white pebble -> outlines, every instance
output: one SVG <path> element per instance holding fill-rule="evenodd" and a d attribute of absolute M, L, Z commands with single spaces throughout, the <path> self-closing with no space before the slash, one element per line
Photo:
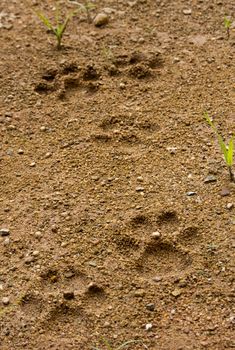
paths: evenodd
<path fill-rule="evenodd" d="M 161 237 L 161 233 L 158 231 L 156 231 L 152 233 L 151 236 L 152 238 L 157 239 Z"/>
<path fill-rule="evenodd" d="M 10 301 L 11 300 L 7 297 L 3 297 L 2 300 L 3 305 L 8 305 Z"/>
<path fill-rule="evenodd" d="M 151 323 L 149 323 L 145 325 L 145 329 L 148 331 L 152 329 L 152 327 L 153 327 Z"/>

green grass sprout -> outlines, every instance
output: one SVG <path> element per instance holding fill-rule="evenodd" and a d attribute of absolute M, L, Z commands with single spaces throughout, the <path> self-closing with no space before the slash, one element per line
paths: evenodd
<path fill-rule="evenodd" d="M 231 19 L 225 16 L 224 19 L 224 26 L 226 30 L 227 34 L 227 37 L 229 40 L 230 36 L 230 28 L 232 24 L 232 23 Z"/>
<path fill-rule="evenodd" d="M 218 131 L 216 127 L 209 116 L 207 112 L 206 113 L 205 111 L 204 116 L 207 122 L 216 134 L 221 151 L 223 153 L 224 159 L 228 168 L 230 179 L 233 182 L 235 182 L 235 177 L 233 172 L 232 171 L 233 161 L 234 145 L 233 141 L 234 137 L 232 136 L 229 141 L 227 146 L 226 144 L 223 139 L 223 138 Z"/>
<path fill-rule="evenodd" d="M 93 18 L 91 16 L 91 11 L 96 8 L 96 5 L 91 2 L 87 1 L 86 0 L 84 4 L 82 3 L 80 3 L 76 1 L 71 0 L 70 3 L 75 5 L 79 6 L 82 11 L 86 13 L 87 19 L 87 21 L 89 24 L 92 23 Z"/>
<path fill-rule="evenodd" d="M 57 24 L 53 25 L 52 23 L 46 15 L 41 12 L 35 11 L 34 11 L 36 15 L 47 28 L 56 36 L 57 42 L 57 49 L 61 49 L 61 43 L 63 36 L 68 24 L 71 19 L 77 12 L 78 11 L 75 11 L 68 13 L 64 20 L 62 20 L 62 16 L 58 2 L 56 8 L 55 23 Z"/>

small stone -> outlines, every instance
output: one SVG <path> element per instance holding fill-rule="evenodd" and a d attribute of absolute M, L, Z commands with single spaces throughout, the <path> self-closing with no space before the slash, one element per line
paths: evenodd
<path fill-rule="evenodd" d="M 232 210 L 230 209 L 234 208 L 234 204 L 232 203 L 227 203 L 226 209 L 227 208 L 228 210 Z"/>
<path fill-rule="evenodd" d="M 154 276 L 152 280 L 155 282 L 159 282 L 162 281 L 162 277 L 160 276 L 155 276 L 155 278 Z"/>
<path fill-rule="evenodd" d="M 140 37 L 138 41 L 140 44 L 143 44 L 145 41 L 146 40 L 142 37 Z"/>
<path fill-rule="evenodd" d="M 93 267 L 96 267 L 97 265 L 95 261 L 89 261 L 89 263 L 88 264 Z"/>
<path fill-rule="evenodd" d="M 58 231 L 58 226 L 56 225 L 52 225 L 51 230 L 54 234 L 55 233 Z"/>
<path fill-rule="evenodd" d="M 144 190 L 144 188 L 140 186 L 139 186 L 137 187 L 136 188 L 136 192 L 143 192 Z"/>
<path fill-rule="evenodd" d="M 182 290 L 178 288 L 174 289 L 176 290 L 173 290 L 171 294 L 175 297 L 177 297 L 181 295 L 182 294 Z"/>
<path fill-rule="evenodd" d="M 26 263 L 24 264 L 29 264 L 33 262 L 34 262 L 34 257 L 32 256 L 27 256 L 24 261 Z"/>
<path fill-rule="evenodd" d="M 171 154 L 175 154 L 177 150 L 177 147 L 167 147 L 167 149 L 166 147 L 167 151 Z"/>
<path fill-rule="evenodd" d="M 40 231 L 36 231 L 35 233 L 35 237 L 38 239 L 40 239 L 42 237 L 42 233 Z"/>
<path fill-rule="evenodd" d="M 48 151 L 45 155 L 45 158 L 47 158 L 51 157 L 52 154 L 49 152 Z"/>
<path fill-rule="evenodd" d="M 109 14 L 115 13 L 115 9 L 107 7 L 105 7 L 104 9 L 103 7 L 103 12 Z"/>
<path fill-rule="evenodd" d="M 126 88 L 126 84 L 123 82 L 122 81 L 119 85 L 120 89 L 122 89 L 122 90 Z"/>
<path fill-rule="evenodd" d="M 178 57 L 174 57 L 173 59 L 173 63 L 179 63 L 180 62 L 180 58 Z"/>
<path fill-rule="evenodd" d="M 155 239 L 159 239 L 161 237 L 161 233 L 158 231 L 156 231 L 152 233 L 151 236 L 151 237 Z"/>
<path fill-rule="evenodd" d="M 8 229 L 4 228 L 0 229 L 0 236 L 3 237 L 10 235 L 10 231 Z"/>
<path fill-rule="evenodd" d="M 143 182 L 144 181 L 142 176 L 138 176 L 137 179 L 138 182 Z"/>
<path fill-rule="evenodd" d="M 93 293 L 101 293 L 103 292 L 103 288 L 99 286 L 94 282 L 90 282 L 88 286 L 88 292 Z"/>
<path fill-rule="evenodd" d="M 18 149 L 18 154 L 20 154 L 20 155 L 24 153 L 25 152 L 21 149 Z"/>
<path fill-rule="evenodd" d="M 153 325 L 150 323 L 149 323 L 145 325 L 145 329 L 148 331 L 152 329 Z"/>
<path fill-rule="evenodd" d="M 37 256 L 38 256 L 40 252 L 38 251 L 33 251 L 32 256 L 36 257 Z"/>
<path fill-rule="evenodd" d="M 75 298 L 74 292 L 72 291 L 65 291 L 63 294 L 64 299 L 69 300 L 71 300 Z"/>
<path fill-rule="evenodd" d="M 188 196 L 193 196 L 197 194 L 197 193 L 193 191 L 190 191 L 185 194 Z"/>
<path fill-rule="evenodd" d="M 11 300 L 7 297 L 3 297 L 2 300 L 3 305 L 6 305 L 4 306 L 9 305 L 10 301 Z"/>
<path fill-rule="evenodd" d="M 42 126 L 41 128 L 40 126 L 40 130 L 44 132 L 45 130 L 46 132 L 46 126 Z"/>
<path fill-rule="evenodd" d="M 225 197 L 225 196 L 229 196 L 230 194 L 230 190 L 227 188 L 222 188 L 221 193 L 220 191 L 220 196 Z"/>
<path fill-rule="evenodd" d="M 136 290 L 134 293 L 134 296 L 137 297 L 143 297 L 145 295 L 145 291 L 142 289 L 138 289 L 140 290 Z"/>
<path fill-rule="evenodd" d="M 184 9 L 183 12 L 184 15 L 191 15 L 192 14 L 192 10 L 190 9 Z"/>
<path fill-rule="evenodd" d="M 150 303 L 146 305 L 146 309 L 150 311 L 154 311 L 155 309 L 155 304 L 154 303 Z"/>
<path fill-rule="evenodd" d="M 75 274 L 74 271 L 70 270 L 68 272 L 67 270 L 64 274 L 65 278 L 69 279 L 73 277 L 74 277 Z"/>
<path fill-rule="evenodd" d="M 31 167 L 35 167 L 36 163 L 34 162 L 32 162 L 28 165 Z"/>
<path fill-rule="evenodd" d="M 209 175 L 204 179 L 204 183 L 210 183 L 218 181 L 217 180 L 215 176 L 213 175 Z"/>
<path fill-rule="evenodd" d="M 100 27 L 105 25 L 108 24 L 109 20 L 109 18 L 107 14 L 105 13 L 101 13 L 97 14 L 93 21 L 93 22 L 96 27 Z"/>

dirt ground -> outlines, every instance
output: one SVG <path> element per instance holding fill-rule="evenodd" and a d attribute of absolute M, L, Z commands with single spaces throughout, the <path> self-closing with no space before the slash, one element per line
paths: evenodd
<path fill-rule="evenodd" d="M 29 7 L 21 0 L 1 0 L 0 7 L 0 172 L 0 350 L 90 349 L 115 350 L 126 341 L 133 341 L 124 348 L 131 350 L 193 350 L 208 349 L 219 350 L 235 348 L 234 267 L 235 184 L 231 182 L 214 134 L 203 118 L 203 113 L 207 111 L 225 138 L 229 139 L 235 127 L 235 21 L 231 25 L 229 37 L 223 24 L 225 15 L 235 19 L 235 4 L 233 0 L 96 0 L 90 17 L 105 12 L 104 25 L 100 27 L 88 22 L 85 13 L 80 13 L 71 20 L 66 30 L 61 50 L 57 50 L 55 38 L 42 24 L 32 10 L 41 10 L 53 19 L 53 2 L 33 1 Z M 76 6 L 64 1 L 63 14 Z"/>

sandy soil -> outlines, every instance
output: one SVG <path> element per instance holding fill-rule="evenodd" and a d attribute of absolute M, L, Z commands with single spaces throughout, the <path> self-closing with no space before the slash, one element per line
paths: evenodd
<path fill-rule="evenodd" d="M 235 186 L 231 181 L 214 133 L 204 120 L 203 113 L 207 111 L 226 140 L 231 136 L 235 125 L 235 25 L 233 21 L 228 38 L 223 22 L 226 15 L 235 20 L 235 5 L 233 0 L 183 0 L 97 0 L 90 17 L 104 12 L 107 23 L 100 27 L 88 22 L 83 12 L 71 20 L 64 35 L 62 49 L 57 51 L 55 37 L 46 30 L 33 11 L 40 9 L 50 17 L 54 14 L 52 1 L 34 1 L 27 7 L 22 0 L 0 1 L 0 136 L 0 264 L 0 350 L 42 349 L 108 349 L 107 341 L 114 350 L 126 341 L 137 341 L 126 345 L 128 350 L 193 350 L 208 349 L 219 350 L 235 348 L 234 330 L 235 318 L 234 302 Z M 63 0 L 63 14 L 75 8 Z"/>

